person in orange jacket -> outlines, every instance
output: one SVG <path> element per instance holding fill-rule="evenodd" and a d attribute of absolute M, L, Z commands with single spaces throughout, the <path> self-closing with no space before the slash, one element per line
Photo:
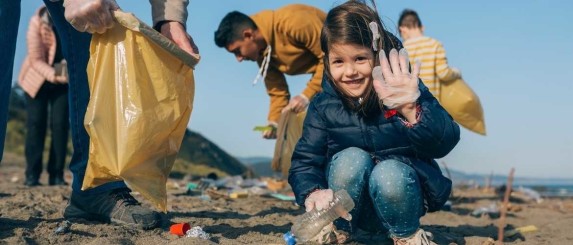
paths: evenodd
<path fill-rule="evenodd" d="M 215 34 L 215 44 L 233 54 L 239 62 L 244 60 L 255 61 L 260 65 L 259 73 L 255 79 L 254 84 L 262 77 L 265 83 L 270 99 L 270 107 L 268 115 L 268 124 L 274 129 L 263 131 L 263 137 L 269 139 L 276 139 L 276 126 L 282 112 L 286 110 L 292 110 L 297 113 L 305 110 L 313 96 L 320 91 L 323 73 L 323 55 L 320 45 L 320 35 L 326 15 L 323 11 L 311 6 L 299 4 L 291 4 L 275 10 L 265 10 L 250 16 L 237 11 L 230 12 L 222 20 Z M 305 74 L 313 74 L 305 89 L 302 93 L 291 98 L 284 74 L 292 75 Z"/>

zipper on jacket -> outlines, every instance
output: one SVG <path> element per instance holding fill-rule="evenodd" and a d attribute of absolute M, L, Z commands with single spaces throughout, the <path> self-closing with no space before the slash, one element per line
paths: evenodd
<path fill-rule="evenodd" d="M 364 138 L 363 140 L 365 145 L 370 146 L 371 149 L 373 150 L 368 153 L 371 155 L 372 160 L 376 163 L 378 163 L 378 160 L 375 153 L 376 152 L 376 148 L 374 143 L 372 139 L 372 135 L 369 133 L 368 128 L 366 125 L 364 117 L 362 117 L 358 115 L 355 115 L 358 117 L 360 125 L 360 129 L 361 129 L 363 136 L 364 134 Z"/>

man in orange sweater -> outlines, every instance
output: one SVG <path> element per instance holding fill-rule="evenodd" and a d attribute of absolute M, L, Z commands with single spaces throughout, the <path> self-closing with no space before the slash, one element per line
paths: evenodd
<path fill-rule="evenodd" d="M 313 96 L 320 91 L 323 72 L 323 55 L 320 44 L 320 34 L 326 15 L 323 11 L 310 6 L 299 4 L 291 4 L 275 10 L 265 10 L 251 16 L 235 11 L 229 13 L 223 18 L 215 35 L 215 44 L 235 55 L 238 62 L 245 60 L 256 61 L 260 67 L 259 74 L 255 79 L 254 84 L 262 77 L 265 83 L 267 91 L 270 97 L 270 107 L 268 117 L 268 124 L 274 129 L 263 132 L 263 137 L 269 139 L 276 138 L 276 127 L 283 110 L 292 110 L 297 113 L 305 110 Z M 291 98 L 284 74 L 292 75 L 305 74 L 314 74 L 302 93 Z"/>

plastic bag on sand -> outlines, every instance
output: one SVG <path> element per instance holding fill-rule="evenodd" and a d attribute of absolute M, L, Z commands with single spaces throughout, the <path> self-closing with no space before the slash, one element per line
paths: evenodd
<path fill-rule="evenodd" d="M 463 79 L 459 79 L 448 83 L 442 83 L 440 94 L 440 104 L 446 109 L 456 122 L 468 129 L 479 134 L 486 135 L 484 116 L 482 107 L 479 98 L 465 82 Z"/>
<path fill-rule="evenodd" d="M 90 137 L 89 158 L 82 188 L 84 190 L 110 182 L 123 180 L 132 190 L 140 193 L 160 210 L 166 211 L 166 182 L 181 144 L 192 110 L 194 94 L 194 75 L 192 67 L 198 62 L 198 57 L 192 57 L 131 14 L 119 12 L 115 12 L 116 21 L 120 22 L 103 34 L 94 34 L 90 45 L 90 60 L 87 69 L 91 96 L 85 117 L 84 124 Z"/>
<path fill-rule="evenodd" d="M 306 111 L 295 113 L 290 110 L 287 110 L 281 114 L 278 125 L 277 134 L 277 140 L 275 145 L 274 156 L 271 163 L 272 170 L 282 172 L 282 176 L 287 176 L 291 165 L 291 158 L 295 147 L 302 134 L 303 123 L 306 116 Z"/>

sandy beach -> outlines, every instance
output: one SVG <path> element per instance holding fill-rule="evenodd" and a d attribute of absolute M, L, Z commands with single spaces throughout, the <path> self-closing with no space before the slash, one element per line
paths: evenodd
<path fill-rule="evenodd" d="M 118 225 L 84 221 L 74 221 L 67 232 L 56 234 L 56 230 L 64 221 L 61 213 L 67 202 L 71 191 L 69 186 L 54 187 L 45 185 L 31 188 L 23 185 L 24 175 L 23 159 L 8 153 L 0 166 L 0 244 L 249 244 L 285 244 L 281 235 L 289 230 L 296 216 L 302 214 L 303 210 L 290 201 L 284 201 L 265 195 L 251 195 L 247 197 L 234 199 L 211 195 L 212 198 L 187 195 L 187 181 L 183 179 L 170 179 L 168 183 L 168 212 L 163 215 L 163 221 L 160 227 L 152 230 L 144 231 Z M 499 219 L 487 216 L 475 217 L 470 214 L 478 208 L 495 204 L 501 206 L 501 197 L 494 193 L 476 189 L 456 190 L 451 211 L 441 211 L 428 214 L 422 218 L 422 228 L 433 233 L 435 242 L 439 244 L 461 244 L 474 245 L 490 244 L 497 237 Z M 537 231 L 519 233 L 504 240 L 506 244 L 573 244 L 573 203 L 573 199 L 545 199 L 540 203 L 512 197 L 511 207 L 506 220 L 506 230 L 533 225 Z M 201 227 L 203 231 L 209 235 L 210 239 L 179 237 L 169 233 L 170 224 L 187 222 L 192 227 Z M 375 242 L 352 242 L 349 244 L 393 244 L 389 239 Z M 68 171 L 66 175 L 68 182 L 72 179 Z M 135 197 L 142 201 L 142 196 L 136 194 Z M 48 183 L 43 177 L 41 183 Z M 151 205 L 143 200 L 144 205 Z"/>

